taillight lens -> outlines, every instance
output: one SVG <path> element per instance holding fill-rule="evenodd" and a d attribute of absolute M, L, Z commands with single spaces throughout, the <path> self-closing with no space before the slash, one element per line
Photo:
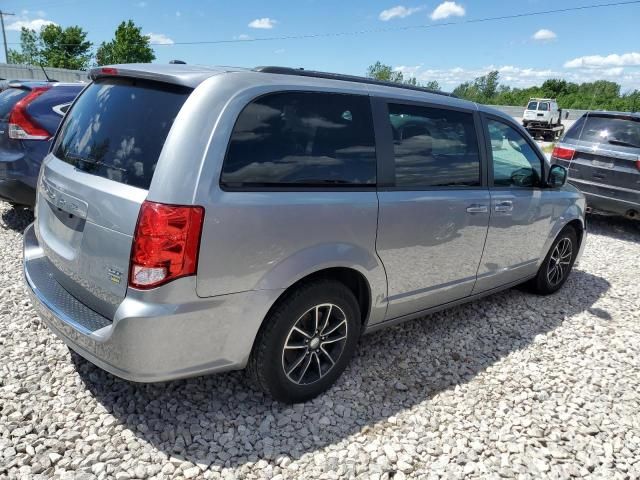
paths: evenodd
<path fill-rule="evenodd" d="M 182 277 L 196 274 L 200 240 L 204 216 L 204 208 L 199 206 L 183 206 L 163 204 L 145 201 L 141 207 L 133 241 L 129 282 L 130 287 L 142 289 L 150 289 Z"/>
<path fill-rule="evenodd" d="M 52 87 L 36 87 L 26 96 L 16 103 L 11 112 L 9 117 L 8 134 L 10 138 L 21 140 L 47 140 L 51 137 L 50 133 L 35 122 L 26 111 L 28 105 Z"/>
<path fill-rule="evenodd" d="M 559 147 L 555 146 L 552 152 L 552 157 L 564 160 L 572 160 L 575 153 L 574 149 L 562 147 Z"/>

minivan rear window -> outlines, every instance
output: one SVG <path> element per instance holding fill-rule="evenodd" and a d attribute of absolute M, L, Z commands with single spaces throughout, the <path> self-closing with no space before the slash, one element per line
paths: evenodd
<path fill-rule="evenodd" d="M 66 116 L 53 150 L 55 156 L 83 171 L 102 177 L 139 188 L 148 189 L 162 148 L 175 118 L 192 90 L 184 87 L 136 79 L 111 78 L 98 80 L 86 88 Z"/>
<path fill-rule="evenodd" d="M 537 110 L 538 104 L 539 103 L 535 101 L 530 101 L 527 107 L 527 110 Z"/>
<path fill-rule="evenodd" d="M 8 121 L 9 116 L 11 111 L 18 101 L 26 96 L 29 92 L 29 90 L 18 88 L 9 88 L 0 94 L 0 121 Z"/>
<path fill-rule="evenodd" d="M 577 120 L 565 135 L 565 139 L 579 140 L 596 143 L 606 143 L 625 147 L 640 148 L 640 119 L 622 115 L 609 115 L 587 114 Z"/>

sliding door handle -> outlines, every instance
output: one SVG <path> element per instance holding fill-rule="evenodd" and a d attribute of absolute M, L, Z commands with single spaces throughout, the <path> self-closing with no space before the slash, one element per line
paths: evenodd
<path fill-rule="evenodd" d="M 469 213 L 488 213 L 488 208 L 486 205 L 474 204 L 467 207 L 466 210 Z"/>
<path fill-rule="evenodd" d="M 513 205 L 512 201 L 500 201 L 502 202 L 498 202 L 495 206 L 495 211 L 498 212 L 511 212 L 513 209 Z"/>

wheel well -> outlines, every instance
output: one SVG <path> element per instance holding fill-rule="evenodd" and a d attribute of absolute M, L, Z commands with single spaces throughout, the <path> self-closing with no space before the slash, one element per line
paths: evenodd
<path fill-rule="evenodd" d="M 371 306 L 371 294 L 370 287 L 365 277 L 359 272 L 351 268 L 341 267 L 335 267 L 318 271 L 304 277 L 287 288 L 274 304 L 275 307 L 284 296 L 298 288 L 301 284 L 311 282 L 322 279 L 330 279 L 338 281 L 346 286 L 353 293 L 357 300 L 360 308 L 362 325 L 364 325 L 368 318 Z"/>
<path fill-rule="evenodd" d="M 576 233 L 578 242 L 578 246 L 580 246 L 582 242 L 584 232 L 582 223 L 577 219 L 575 219 L 566 224 L 572 227 Z"/>

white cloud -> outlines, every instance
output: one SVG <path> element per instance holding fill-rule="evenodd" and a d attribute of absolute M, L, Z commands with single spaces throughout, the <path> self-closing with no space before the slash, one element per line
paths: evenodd
<path fill-rule="evenodd" d="M 164 34 L 160 33 L 154 33 L 150 32 L 145 35 L 149 38 L 151 44 L 169 45 L 174 44 L 174 40 Z"/>
<path fill-rule="evenodd" d="M 38 19 L 28 20 L 25 19 L 21 20 L 17 20 L 6 26 L 7 30 L 12 31 L 21 31 L 22 27 L 33 30 L 38 31 L 43 27 L 50 24 L 57 25 L 54 21 L 39 18 Z"/>
<path fill-rule="evenodd" d="M 538 41 L 549 41 L 553 40 L 557 38 L 557 34 L 554 32 L 550 30 L 546 29 L 541 29 L 539 30 L 533 34 L 532 39 Z"/>
<path fill-rule="evenodd" d="M 451 16 L 464 16 L 466 12 L 464 8 L 460 5 L 452 1 L 446 1 L 438 5 L 435 9 L 430 16 L 432 20 L 438 20 L 445 19 Z"/>
<path fill-rule="evenodd" d="M 564 65 L 565 68 L 590 68 L 595 69 L 630 66 L 640 66 L 640 52 L 629 52 L 631 53 L 619 54 L 612 54 L 605 56 L 598 55 L 584 56 L 567 61 Z"/>
<path fill-rule="evenodd" d="M 254 38 L 249 35 L 245 34 L 241 34 L 237 36 L 234 36 L 233 39 L 236 40 L 241 40 L 246 41 L 251 40 Z"/>
<path fill-rule="evenodd" d="M 394 7 L 384 10 L 379 14 L 379 19 L 383 21 L 388 21 L 395 18 L 404 18 L 414 14 L 422 10 L 424 7 L 413 7 L 409 8 L 404 6 L 399 5 Z"/>
<path fill-rule="evenodd" d="M 266 17 L 262 18 L 256 19 L 247 24 L 250 28 L 261 29 L 270 29 L 274 28 L 275 24 L 278 23 L 276 20 Z"/>

